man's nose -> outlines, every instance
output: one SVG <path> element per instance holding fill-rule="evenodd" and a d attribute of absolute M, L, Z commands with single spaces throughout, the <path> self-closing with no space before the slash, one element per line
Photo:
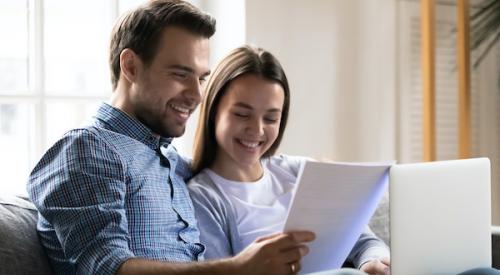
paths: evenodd
<path fill-rule="evenodd" d="M 189 99 L 197 104 L 198 104 L 201 102 L 203 90 L 204 88 L 198 79 L 191 81 L 190 85 L 186 94 L 186 95 Z"/>

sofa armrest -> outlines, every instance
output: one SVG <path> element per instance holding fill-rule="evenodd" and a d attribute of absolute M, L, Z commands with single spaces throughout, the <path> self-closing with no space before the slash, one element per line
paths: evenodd
<path fill-rule="evenodd" d="M 500 226 L 493 226 L 491 227 L 492 235 L 493 236 L 500 236 Z"/>
<path fill-rule="evenodd" d="M 36 229 L 38 214 L 34 206 L 25 198 L 9 195 L 0 195 L 0 274 L 40 274 L 45 275 L 52 274 L 51 268 L 44 250 L 39 241 Z"/>
<path fill-rule="evenodd" d="M 492 267 L 497 268 L 495 269 L 500 269 L 500 226 L 492 226 Z"/>

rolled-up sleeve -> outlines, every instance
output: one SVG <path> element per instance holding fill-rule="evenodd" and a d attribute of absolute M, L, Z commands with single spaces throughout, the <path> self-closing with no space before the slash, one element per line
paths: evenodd
<path fill-rule="evenodd" d="M 28 184 L 28 193 L 44 219 L 53 226 L 58 240 L 62 247 L 64 255 L 74 266 L 77 274 L 114 274 L 124 261 L 135 256 L 129 248 L 129 237 L 125 206 L 126 185 L 125 166 L 115 148 L 100 139 L 91 131 L 84 129 L 70 131 L 46 153 L 37 165 L 30 176 Z"/>
<path fill-rule="evenodd" d="M 365 263 L 369 261 L 381 259 L 390 257 L 389 249 L 385 243 L 374 234 L 368 226 L 366 226 L 363 232 L 360 236 L 358 240 L 348 256 L 348 260 L 358 269 Z"/>

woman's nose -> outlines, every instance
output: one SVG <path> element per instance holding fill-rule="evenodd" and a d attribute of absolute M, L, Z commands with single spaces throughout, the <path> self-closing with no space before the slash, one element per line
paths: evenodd
<path fill-rule="evenodd" d="M 264 134 L 263 125 L 262 121 L 259 119 L 252 119 L 249 123 L 248 128 L 249 132 L 254 135 L 257 136 L 261 136 Z"/>

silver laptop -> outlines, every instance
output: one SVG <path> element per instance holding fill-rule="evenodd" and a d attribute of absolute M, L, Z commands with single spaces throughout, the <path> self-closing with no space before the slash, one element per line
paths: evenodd
<path fill-rule="evenodd" d="M 395 165 L 390 169 L 390 208 L 391 260 L 391 275 L 438 275 L 455 274 L 476 267 L 491 267 L 491 228 L 490 163 L 488 158 L 471 159 Z"/>

